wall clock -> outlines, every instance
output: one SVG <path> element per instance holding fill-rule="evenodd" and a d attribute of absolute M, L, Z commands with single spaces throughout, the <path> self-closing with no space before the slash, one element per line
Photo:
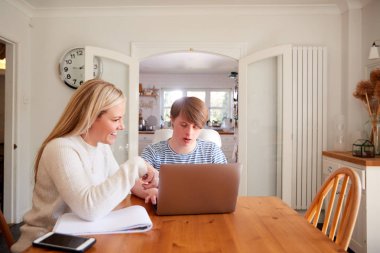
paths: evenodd
<path fill-rule="evenodd" d="M 84 68 L 85 58 L 84 60 L 85 53 L 85 49 L 79 47 L 77 48 L 72 48 L 65 52 L 61 58 L 59 64 L 59 68 L 60 76 L 62 80 L 67 85 L 72 88 L 77 89 L 84 81 Z M 93 78 L 100 78 L 102 71 L 102 63 L 100 57 L 94 57 L 93 72 Z"/>

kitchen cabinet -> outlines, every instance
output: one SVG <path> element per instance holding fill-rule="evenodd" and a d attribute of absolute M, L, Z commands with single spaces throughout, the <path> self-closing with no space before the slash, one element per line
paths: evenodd
<path fill-rule="evenodd" d="M 222 144 L 221 148 L 226 157 L 228 163 L 231 163 L 236 162 L 236 159 L 234 159 L 234 154 L 235 146 L 237 143 L 236 139 L 237 137 L 237 136 L 229 134 L 221 134 L 221 138 Z"/>
<path fill-rule="evenodd" d="M 332 172 L 341 167 L 350 167 L 358 173 L 362 186 L 362 196 L 358 215 L 355 227 L 349 247 L 356 253 L 375 253 L 380 252 L 380 242 L 378 234 L 378 228 L 380 225 L 380 219 L 378 214 L 380 211 L 380 203 L 378 200 L 378 196 L 380 192 L 380 158 L 361 158 L 352 156 L 351 152 L 335 152 L 323 151 L 323 166 L 322 173 L 323 179 L 326 179 Z"/>
<path fill-rule="evenodd" d="M 149 97 L 156 98 L 159 96 L 156 94 L 152 94 L 150 95 L 139 95 L 141 99 L 141 97 Z"/>
<path fill-rule="evenodd" d="M 149 133 L 141 134 L 140 132 L 139 136 L 138 141 L 139 148 L 138 146 L 138 155 L 142 155 L 141 154 L 145 147 L 152 143 L 154 135 L 155 134 Z"/>

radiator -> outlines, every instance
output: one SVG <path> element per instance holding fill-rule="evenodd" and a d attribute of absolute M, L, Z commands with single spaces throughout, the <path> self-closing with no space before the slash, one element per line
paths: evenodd
<path fill-rule="evenodd" d="M 301 210 L 307 209 L 317 192 L 321 184 L 322 172 L 322 151 L 326 145 L 325 121 L 326 109 L 326 68 L 326 47 L 309 47 L 299 46 L 292 49 L 293 93 L 293 133 L 292 182 L 292 207 Z"/>

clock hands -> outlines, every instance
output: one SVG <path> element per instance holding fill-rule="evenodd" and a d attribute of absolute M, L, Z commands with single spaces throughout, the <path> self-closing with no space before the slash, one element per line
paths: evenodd
<path fill-rule="evenodd" d="M 76 69 L 84 69 L 84 65 L 83 65 L 79 67 L 72 66 L 74 67 L 71 68 Z"/>

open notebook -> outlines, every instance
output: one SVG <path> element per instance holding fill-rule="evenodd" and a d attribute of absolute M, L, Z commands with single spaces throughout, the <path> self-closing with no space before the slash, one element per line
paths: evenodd
<path fill-rule="evenodd" d="M 240 165 L 237 163 L 231 163 L 227 164 L 161 164 L 159 176 L 160 177 L 159 184 L 158 199 L 157 203 L 154 207 L 157 215 L 171 215 L 194 214 L 223 213 L 233 212 L 235 209 L 239 186 L 240 172 Z"/>
<path fill-rule="evenodd" d="M 66 213 L 59 217 L 53 229 L 54 232 L 60 233 L 77 235 L 96 234 L 123 233 L 132 233 L 149 231 L 152 227 L 152 222 L 147 212 L 144 207 L 136 205 L 117 210 L 98 220 L 94 221 L 87 221 L 80 218 L 75 213 Z"/>

